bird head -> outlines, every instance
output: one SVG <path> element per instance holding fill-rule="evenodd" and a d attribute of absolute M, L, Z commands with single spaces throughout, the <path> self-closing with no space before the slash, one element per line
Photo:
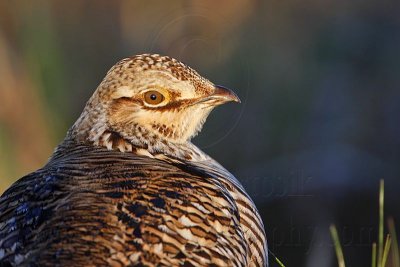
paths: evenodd
<path fill-rule="evenodd" d="M 157 55 L 144 54 L 121 60 L 111 68 L 87 104 L 81 116 L 71 129 L 69 134 L 94 142 L 106 131 L 116 134 L 134 144 L 145 144 L 154 146 L 161 142 L 179 144 L 187 142 L 200 131 L 210 111 L 217 106 L 230 101 L 240 102 L 238 96 L 230 90 L 224 87 L 215 85 L 201 76 L 194 70 L 182 63 L 170 57 Z"/>

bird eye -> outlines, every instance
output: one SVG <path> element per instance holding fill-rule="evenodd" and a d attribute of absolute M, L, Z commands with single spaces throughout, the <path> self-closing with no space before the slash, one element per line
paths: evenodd
<path fill-rule="evenodd" d="M 164 95 L 157 91 L 149 91 L 144 94 L 144 98 L 145 102 L 151 105 L 156 105 L 160 103 L 165 99 Z"/>

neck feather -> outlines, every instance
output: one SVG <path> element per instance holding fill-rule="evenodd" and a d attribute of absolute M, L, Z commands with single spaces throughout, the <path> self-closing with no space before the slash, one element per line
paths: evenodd
<path fill-rule="evenodd" d="M 79 121 L 70 129 L 64 142 L 74 141 L 76 143 L 83 143 L 106 148 L 110 150 L 117 150 L 124 153 L 132 153 L 153 158 L 174 160 L 175 159 L 189 161 L 200 161 L 209 160 L 210 157 L 189 141 L 182 143 L 175 143 L 163 138 L 160 134 L 150 133 L 143 128 L 133 129 L 133 134 L 127 135 L 106 127 L 104 123 L 100 123 L 97 119 L 98 124 L 92 125 L 92 127 L 87 126 L 86 120 Z"/>
<path fill-rule="evenodd" d="M 133 153 L 149 157 L 177 159 L 189 161 L 201 161 L 210 159 L 211 158 L 189 141 L 183 141 L 170 135 L 170 131 L 159 127 L 155 130 L 154 127 L 147 128 L 134 123 L 130 119 L 123 122 L 120 120 L 118 124 L 110 124 L 109 117 L 107 120 L 107 106 L 98 101 L 98 98 L 93 97 L 87 104 L 82 114 L 68 132 L 64 144 L 69 142 L 89 144 L 95 146 L 104 147 L 110 150 L 117 150 L 127 153 Z M 196 125 L 200 125 L 196 131 L 199 131 L 204 120 Z M 208 114 L 211 109 L 204 112 Z M 128 117 L 128 115 L 120 118 Z"/>

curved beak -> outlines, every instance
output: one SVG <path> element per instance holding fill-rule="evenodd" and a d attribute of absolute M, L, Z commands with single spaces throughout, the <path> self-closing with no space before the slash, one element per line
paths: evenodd
<path fill-rule="evenodd" d="M 241 103 L 241 102 L 238 96 L 231 90 L 223 86 L 219 85 L 215 85 L 215 89 L 212 95 L 209 96 L 212 98 L 218 100 L 218 102 L 224 103 L 233 101 L 234 102 Z"/>

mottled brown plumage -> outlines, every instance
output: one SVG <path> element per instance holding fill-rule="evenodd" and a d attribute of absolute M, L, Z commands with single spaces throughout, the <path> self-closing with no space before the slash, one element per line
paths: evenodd
<path fill-rule="evenodd" d="M 172 58 L 145 54 L 122 60 L 111 69 L 88 102 L 80 117 L 68 132 L 66 138 L 57 148 L 50 160 L 43 168 L 20 179 L 5 192 L 0 199 L 0 266 L 267 266 L 266 238 L 261 219 L 253 203 L 236 178 L 215 161 L 191 143 L 190 139 L 199 132 L 208 114 L 215 106 L 230 101 L 240 101 L 231 90 L 214 85 L 187 66 Z"/>

